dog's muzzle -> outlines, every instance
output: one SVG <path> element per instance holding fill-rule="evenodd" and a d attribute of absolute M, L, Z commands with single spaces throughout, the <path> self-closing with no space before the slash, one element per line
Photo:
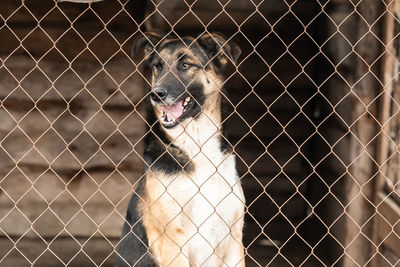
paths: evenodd
<path fill-rule="evenodd" d="M 166 128 L 171 128 L 175 126 L 184 119 L 186 114 L 194 107 L 195 101 L 189 96 L 185 97 L 182 99 L 173 101 L 169 105 L 170 100 L 168 99 L 168 95 L 167 91 L 161 88 L 155 88 L 150 95 L 150 97 L 154 106 L 159 106 L 162 112 L 162 115 L 160 119 L 161 124 Z"/>

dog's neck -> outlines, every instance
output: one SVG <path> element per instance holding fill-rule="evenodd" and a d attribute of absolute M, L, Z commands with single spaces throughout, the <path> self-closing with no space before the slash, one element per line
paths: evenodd
<path fill-rule="evenodd" d="M 210 97 L 211 101 L 206 101 L 202 108 L 202 112 L 195 118 L 189 118 L 172 129 L 166 130 L 165 131 L 172 144 L 173 144 L 183 151 L 191 159 L 192 159 L 201 154 L 202 154 L 208 157 L 218 156 L 218 159 L 209 159 L 213 161 L 220 161 L 219 157 L 224 153 L 221 150 L 221 137 L 222 139 L 221 124 L 222 117 L 221 110 L 221 97 L 218 93 L 218 96 Z"/>

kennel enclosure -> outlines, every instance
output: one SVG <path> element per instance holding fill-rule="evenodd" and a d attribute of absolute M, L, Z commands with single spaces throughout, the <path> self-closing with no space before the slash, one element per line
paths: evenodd
<path fill-rule="evenodd" d="M 245 191 L 247 203 L 244 237 L 247 266 L 398 266 L 400 256 L 399 201 L 399 120 L 399 0 L 360 0 L 302 1 L 289 0 L 258 1 L 230 0 L 219 1 L 201 0 L 161 1 L 123 0 L 77 3 L 48 0 L 3 0 L 0 4 L 0 122 L 0 262 L 2 266 L 112 266 L 128 200 L 135 184 L 143 175 L 142 142 L 147 128 L 145 100 L 150 88 L 143 60 L 130 58 L 131 43 L 147 30 L 160 29 L 180 36 L 220 31 L 241 47 L 242 53 L 237 65 L 227 70 L 225 86 L 228 90 L 229 115 L 225 122 L 238 162 L 238 171 Z"/>

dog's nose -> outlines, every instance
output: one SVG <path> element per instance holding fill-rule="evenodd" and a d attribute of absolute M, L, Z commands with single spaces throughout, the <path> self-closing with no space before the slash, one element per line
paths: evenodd
<path fill-rule="evenodd" d="M 154 88 L 150 96 L 153 101 L 158 102 L 164 100 L 167 96 L 167 91 L 165 89 L 159 88 Z"/>

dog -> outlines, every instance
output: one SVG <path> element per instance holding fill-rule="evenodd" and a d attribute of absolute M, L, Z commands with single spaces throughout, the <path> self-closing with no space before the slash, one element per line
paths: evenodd
<path fill-rule="evenodd" d="M 150 109 L 148 113 L 149 132 L 146 136 L 143 157 L 145 161 L 145 176 L 138 183 L 127 209 L 126 219 L 117 249 L 117 266 L 174 266 L 178 267 L 201 266 L 244 266 L 244 249 L 242 241 L 245 206 L 245 199 L 236 168 L 236 160 L 225 134 L 222 124 L 224 117 L 224 104 L 223 71 L 228 62 L 235 64 L 241 52 L 240 48 L 235 44 L 227 41 L 223 35 L 218 33 L 209 33 L 196 37 L 180 37 L 153 32 L 148 32 L 136 40 L 132 49 L 133 58 L 144 49 L 145 61 L 151 71 Z"/>

